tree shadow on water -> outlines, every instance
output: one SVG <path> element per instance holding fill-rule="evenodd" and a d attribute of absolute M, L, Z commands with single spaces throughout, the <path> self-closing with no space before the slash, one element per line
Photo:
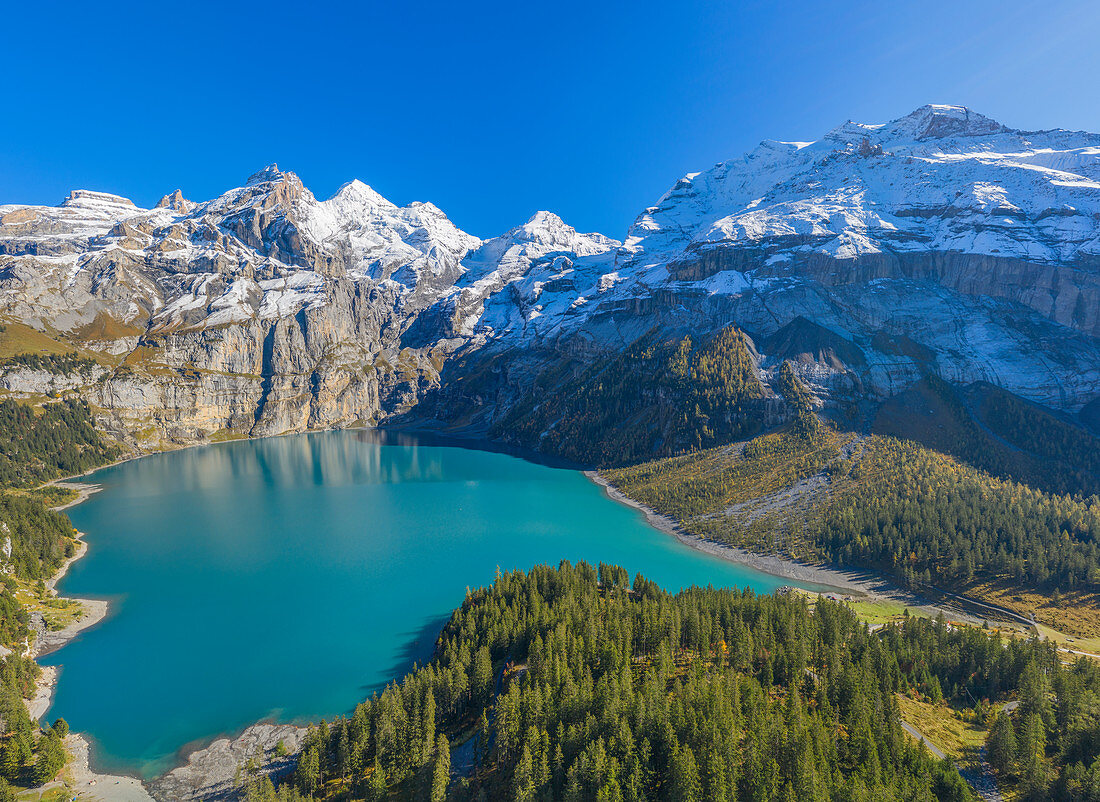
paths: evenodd
<path fill-rule="evenodd" d="M 414 664 L 422 666 L 432 659 L 437 639 L 452 615 L 448 613 L 443 615 L 432 615 L 423 620 L 422 624 L 403 634 L 404 643 L 395 650 L 395 661 L 386 674 L 387 679 L 376 683 L 363 686 L 363 690 L 368 696 L 380 692 L 392 681 L 399 680 L 412 669 Z"/>

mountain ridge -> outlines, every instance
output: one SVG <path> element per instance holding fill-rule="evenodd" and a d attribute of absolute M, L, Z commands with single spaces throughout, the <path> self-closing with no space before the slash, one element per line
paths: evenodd
<path fill-rule="evenodd" d="M 433 203 L 394 204 L 357 179 L 319 201 L 294 173 L 269 165 L 215 199 L 194 203 L 176 189 L 150 210 L 108 193 L 76 189 L 57 207 L 0 205 L 0 315 L 102 356 L 103 373 L 91 387 L 11 370 L 0 381 L 9 392 L 26 395 L 63 384 L 86 395 L 117 430 L 154 429 L 153 441 L 192 441 L 215 433 L 260 434 L 389 419 L 413 411 L 426 396 L 441 393 L 452 402 L 451 419 L 476 420 L 486 429 L 532 388 L 532 378 L 565 358 L 622 351 L 653 329 L 669 337 L 707 335 L 732 324 L 747 334 L 766 388 L 780 363 L 761 346 L 781 341 L 800 379 L 826 409 L 881 403 L 931 372 L 959 385 L 985 380 L 1060 412 L 1076 414 L 1100 396 L 1100 133 L 1014 130 L 962 106 L 928 105 L 884 125 L 844 122 L 813 143 L 766 140 L 747 154 L 686 176 L 638 216 L 622 240 L 578 231 L 544 210 L 500 236 L 484 239 L 463 232 Z M 497 366 L 492 406 L 463 386 L 489 364 Z M 89 331 L 128 333 L 97 339 Z M 906 337 L 917 350 L 892 347 Z M 799 317 L 813 326 L 788 328 Z"/>

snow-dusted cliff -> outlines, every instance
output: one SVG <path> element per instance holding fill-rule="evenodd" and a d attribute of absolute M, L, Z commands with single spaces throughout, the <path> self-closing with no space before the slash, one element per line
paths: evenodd
<path fill-rule="evenodd" d="M 485 242 L 460 230 L 430 202 L 397 207 L 357 180 L 319 202 L 294 174 L 270 166 L 216 199 L 196 204 L 173 192 L 150 210 L 113 195 L 76 190 L 59 207 L 0 206 L 0 315 L 80 347 L 113 369 L 82 390 L 120 430 L 185 441 L 219 431 L 260 434 L 375 420 L 414 406 L 431 387 L 494 354 L 538 365 L 568 354 L 619 349 L 651 329 L 702 334 L 735 322 L 753 337 L 765 379 L 782 359 L 792 359 L 824 400 L 884 399 L 931 370 L 953 381 L 989 380 L 1038 402 L 1073 412 L 1100 396 L 1100 135 L 1062 131 L 1022 132 L 957 106 L 927 106 L 885 125 L 843 124 L 813 143 L 766 141 L 747 155 L 686 176 L 635 220 L 623 244 L 599 234 L 580 234 L 549 211 Z M 524 391 L 517 374 L 505 379 L 513 395 Z M 35 392 L 8 376 L 5 387 Z"/>

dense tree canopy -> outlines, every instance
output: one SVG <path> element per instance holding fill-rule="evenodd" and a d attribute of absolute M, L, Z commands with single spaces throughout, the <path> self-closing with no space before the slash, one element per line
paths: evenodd
<path fill-rule="evenodd" d="M 699 448 L 754 434 L 760 429 L 762 414 L 752 405 L 764 397 L 744 335 L 731 326 L 698 345 L 689 337 L 666 342 L 655 334 L 647 334 L 620 354 L 595 360 L 573 377 L 562 377 L 557 369 L 540 376 L 534 389 L 494 429 L 492 434 L 583 463 L 618 464 Z"/>
<path fill-rule="evenodd" d="M 860 460 L 836 465 L 836 470 L 851 480 L 844 492 L 838 493 L 817 527 L 816 536 L 827 554 L 840 561 L 875 567 L 913 582 L 917 576 L 941 586 L 968 582 L 978 574 L 988 578 L 1009 577 L 1020 585 L 1036 588 L 1100 588 L 1100 497 L 1087 500 L 1049 494 L 1011 481 L 997 479 L 912 443 L 886 438 L 872 438 Z"/>
<path fill-rule="evenodd" d="M 28 612 L 13 595 L 18 583 L 38 583 L 55 574 L 65 559 L 72 556 L 76 546 L 69 518 L 46 507 L 41 496 L 10 488 L 30 486 L 63 474 L 83 471 L 107 461 L 118 452 L 104 443 L 94 428 L 89 408 L 84 402 L 68 401 L 45 404 L 39 409 L 9 399 L 0 401 L 0 546 L 11 555 L 0 554 L 0 643 L 13 651 L 0 661 L 0 799 L 8 790 L 8 785 L 39 785 L 52 779 L 66 762 L 62 739 L 68 728 L 62 720 L 42 731 L 30 718 L 24 700 L 32 695 L 41 668 L 23 652 L 30 636 Z"/>
<path fill-rule="evenodd" d="M 1005 693 L 1034 648 L 995 642 L 978 633 L 964 638 L 941 624 L 914 620 L 885 637 L 869 633 L 847 608 L 823 600 L 812 616 L 802 596 L 757 596 L 750 591 L 691 589 L 672 596 L 639 576 L 631 585 L 621 568 L 565 565 L 503 575 L 491 589 L 472 592 L 441 634 L 435 659 L 342 718 L 311 730 L 291 783 L 302 796 L 375 800 L 384 791 L 400 798 L 440 798 L 441 773 L 448 760 L 462 777 L 450 784 L 447 799 L 594 800 L 853 799 L 968 800 L 971 792 L 950 764 L 936 760 L 902 734 L 895 693 L 902 690 L 943 686 L 947 693 Z M 276 798 L 260 787 L 255 798 Z"/>
<path fill-rule="evenodd" d="M 97 366 L 97 362 L 90 358 L 81 356 L 74 352 L 61 354 L 47 353 L 21 353 L 0 360 L 0 372 L 14 368 L 25 368 L 59 374 L 89 373 Z"/>
<path fill-rule="evenodd" d="M 997 478 L 912 442 L 876 435 L 859 440 L 822 428 L 810 438 L 793 428 L 757 438 L 738 448 L 720 448 L 610 471 L 606 475 L 628 495 L 666 514 L 675 516 L 689 531 L 711 539 L 763 549 L 784 549 L 803 558 L 820 558 L 882 570 L 910 585 L 923 583 L 943 587 L 963 587 L 975 580 L 1008 582 L 1018 587 L 1043 590 L 1100 589 L 1100 499 L 1050 494 L 1012 481 Z M 804 492 L 812 500 L 801 504 L 760 502 L 770 494 L 781 493 L 816 474 L 820 485 Z"/>
<path fill-rule="evenodd" d="M 43 404 L 40 409 L 9 399 L 0 400 L 0 486 L 32 486 L 59 476 L 79 473 L 109 461 L 117 455 L 117 449 L 105 443 L 97 431 L 88 405 L 83 400 L 69 400 Z"/>

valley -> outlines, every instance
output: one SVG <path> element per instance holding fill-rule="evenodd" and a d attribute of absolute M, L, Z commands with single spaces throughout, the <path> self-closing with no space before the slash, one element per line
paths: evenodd
<path fill-rule="evenodd" d="M 765 141 L 745 155 L 687 175 L 638 216 L 622 240 L 576 230 L 549 211 L 488 240 L 463 232 L 433 203 L 394 204 L 357 180 L 320 201 L 295 174 L 271 165 L 210 201 L 190 201 L 175 191 L 147 210 L 118 195 L 76 189 L 58 206 L 0 205 L 0 517 L 10 547 L 5 560 L 3 777 L 24 787 L 53 767 L 69 724 L 38 731 L 22 707 L 40 673 L 31 647 L 90 612 L 52 597 L 45 584 L 81 547 L 71 524 L 90 534 L 94 555 L 71 568 L 65 590 L 124 600 L 112 619 L 66 647 L 56 706 L 77 729 L 98 729 L 92 764 L 152 777 L 173 766 L 180 747 L 263 720 L 317 722 L 286 755 L 244 738 L 262 753 L 219 791 L 255 799 L 514 798 L 673 799 L 911 797 L 922 786 L 940 800 L 972 798 L 953 764 L 934 760 L 904 740 L 900 715 L 968 722 L 936 730 L 970 758 L 979 737 L 1009 738 L 996 709 L 1027 698 L 1009 728 L 1031 750 L 995 765 L 998 781 L 1025 796 L 1069 799 L 1100 777 L 1092 730 L 1100 611 L 1100 134 L 1014 130 L 964 107 L 930 105 L 880 126 L 846 122 L 812 142 Z M 573 471 L 472 449 L 459 467 L 463 442 L 581 469 L 691 547 L 659 534 Z M 221 656 L 238 650 L 243 631 L 259 643 L 230 675 L 193 663 L 196 643 Z M 195 678 L 172 712 L 153 678 L 185 670 Z M 848 604 L 771 594 L 783 581 L 853 596 Z M 105 489 L 89 499 L 53 481 L 133 457 L 88 479 Z M 289 627 L 307 659 L 272 676 Z M 112 732 L 94 701 L 101 692 L 121 703 Z M 287 591 L 309 574 L 311 604 L 287 605 Z M 146 643 L 141 673 L 125 655 L 135 642 Z M 291 778 L 277 790 L 264 777 L 274 765 Z M 705 723 L 691 709 L 704 704 L 722 715 Z M 358 605 L 370 609 L 374 635 L 359 624 Z M 178 795 L 193 778 L 154 792 Z"/>

